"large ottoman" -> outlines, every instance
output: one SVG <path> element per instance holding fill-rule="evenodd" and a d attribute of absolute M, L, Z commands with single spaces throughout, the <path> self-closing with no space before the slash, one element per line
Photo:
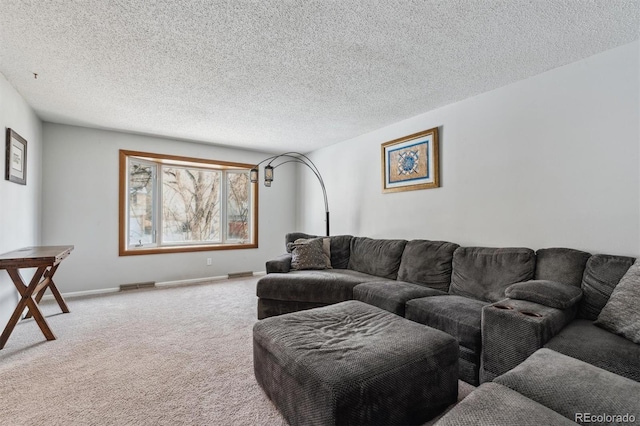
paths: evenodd
<path fill-rule="evenodd" d="M 254 371 L 258 383 L 291 425 L 377 424 L 420 424 L 430 419 L 456 401 L 458 389 L 458 345 L 456 340 L 446 333 L 411 321 L 359 301 L 348 301 L 328 306 L 264 319 L 255 324 L 253 331 Z"/>

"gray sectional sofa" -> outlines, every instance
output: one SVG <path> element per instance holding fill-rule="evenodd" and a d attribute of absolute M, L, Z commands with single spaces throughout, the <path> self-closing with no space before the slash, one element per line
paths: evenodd
<path fill-rule="evenodd" d="M 517 366 L 537 350 L 544 347 L 640 382 L 640 345 L 603 329 L 593 324 L 617 284 L 636 259 L 630 257 L 592 254 L 567 248 L 551 248 L 535 251 L 525 248 L 461 247 L 455 243 L 439 241 L 374 239 L 344 235 L 329 237 L 331 269 L 291 270 L 292 256 L 290 252 L 266 263 L 267 274 L 257 282 L 258 319 L 355 299 L 446 332 L 457 339 L 459 346 L 460 379 L 475 385 L 491 380 Z M 287 248 L 291 249 L 294 241 L 317 237 L 299 232 L 286 235 Z"/>

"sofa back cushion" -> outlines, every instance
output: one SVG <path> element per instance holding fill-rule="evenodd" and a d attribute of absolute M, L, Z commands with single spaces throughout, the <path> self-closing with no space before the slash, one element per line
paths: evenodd
<path fill-rule="evenodd" d="M 581 286 L 582 279 L 586 264 L 592 254 L 586 252 L 567 248 L 547 248 L 536 251 L 536 266 L 534 279 L 552 281 L 577 287 Z"/>
<path fill-rule="evenodd" d="M 454 253 L 452 279 L 449 293 L 473 298 L 494 303 L 505 298 L 504 292 L 509 285 L 519 282 L 527 281 L 533 279 L 535 268 L 535 254 L 533 250 L 526 248 L 494 248 L 472 247 L 459 247 Z"/>
<path fill-rule="evenodd" d="M 390 279 L 396 279 L 403 251 L 407 242 L 406 240 L 396 240 L 374 239 L 363 237 L 354 237 L 351 241 L 348 269 Z"/>
<path fill-rule="evenodd" d="M 407 243 L 402 254 L 400 266 L 398 272 L 398 280 L 422 285 L 441 290 L 447 292 L 449 288 L 451 280 L 453 253 L 459 246 L 458 244 L 442 241 L 412 240 Z"/>
<path fill-rule="evenodd" d="M 330 239 L 331 263 L 333 268 L 338 269 L 347 269 L 349 264 L 350 254 L 350 247 L 351 241 L 353 237 L 350 235 L 340 235 L 338 236 L 331 236 Z"/>
<path fill-rule="evenodd" d="M 596 320 L 602 309 L 606 304 L 614 289 L 620 280 L 635 261 L 633 257 L 598 254 L 590 257 L 587 262 L 581 286 L 583 291 L 583 297 L 580 303 L 578 317 L 591 320 Z"/>

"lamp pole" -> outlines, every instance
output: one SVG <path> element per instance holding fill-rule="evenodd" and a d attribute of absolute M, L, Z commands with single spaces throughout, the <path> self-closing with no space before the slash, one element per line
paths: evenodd
<path fill-rule="evenodd" d="M 297 152 L 288 152 L 281 154 L 272 156 L 263 160 L 250 170 L 250 179 L 251 183 L 257 183 L 259 179 L 259 166 L 264 163 L 268 162 L 264 169 L 264 183 L 266 187 L 270 187 L 274 179 L 274 169 L 286 163 L 299 163 L 304 165 L 312 171 L 318 180 L 322 188 L 325 208 L 326 236 L 330 236 L 329 208 L 325 185 L 321 175 L 318 169 L 315 165 L 312 160 L 305 155 Z"/>

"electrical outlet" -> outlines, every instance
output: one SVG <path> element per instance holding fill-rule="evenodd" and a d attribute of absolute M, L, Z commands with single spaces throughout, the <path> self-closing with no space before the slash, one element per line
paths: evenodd
<path fill-rule="evenodd" d="M 212 264 L 212 258 L 207 258 L 206 260 L 206 264 L 207 266 L 211 266 Z"/>

